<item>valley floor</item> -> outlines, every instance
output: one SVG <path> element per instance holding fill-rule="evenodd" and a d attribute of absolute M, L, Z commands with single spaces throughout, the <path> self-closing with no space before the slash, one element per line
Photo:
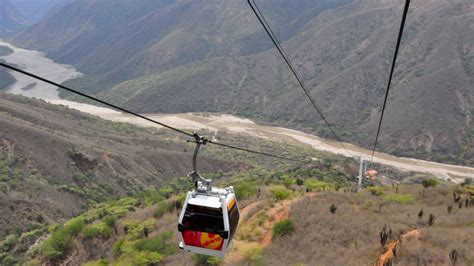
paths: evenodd
<path fill-rule="evenodd" d="M 315 149 L 351 157 L 358 156 L 366 158 L 370 157 L 372 151 L 347 143 L 343 144 L 348 149 L 344 149 L 336 142 L 320 138 L 316 136 L 298 131 L 285 128 L 261 125 L 255 123 L 250 120 L 227 115 L 209 114 L 203 115 L 189 113 L 185 114 L 147 114 L 147 116 L 175 127 L 192 130 L 206 129 L 215 132 L 215 137 L 218 137 L 218 131 L 224 131 L 234 133 L 246 133 L 256 137 L 282 142 L 298 143 L 308 145 Z M 115 111 L 111 109 L 82 103 L 59 99 L 57 89 L 52 86 L 37 81 L 18 73 L 12 73 L 17 81 L 7 90 L 11 93 L 43 99 L 51 103 L 63 105 L 113 121 L 126 122 L 142 126 L 157 126 L 146 121 L 142 121 L 132 116 Z M 56 63 L 49 59 L 43 53 L 18 48 L 1 41 L 0 44 L 10 48 L 15 52 L 3 58 L 9 63 L 22 65 L 24 69 L 58 82 L 62 82 L 83 75 L 70 66 Z M 429 173 L 439 178 L 457 183 L 461 183 L 466 177 L 474 178 L 474 168 L 439 163 L 409 158 L 403 158 L 377 152 L 374 157 L 374 162 L 395 167 L 403 171 L 411 171 Z M 43 68 L 46 64 L 49 68 Z"/>

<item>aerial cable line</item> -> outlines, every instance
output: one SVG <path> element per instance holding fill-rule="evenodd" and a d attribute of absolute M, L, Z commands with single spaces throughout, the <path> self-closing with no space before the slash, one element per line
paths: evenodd
<path fill-rule="evenodd" d="M 294 67 L 291 61 L 286 54 L 278 39 L 273 32 L 270 26 L 267 22 L 263 14 L 260 10 L 256 4 L 254 0 L 252 0 L 253 4 L 252 6 L 251 0 L 247 0 L 249 5 L 262 26 L 284 60 L 297 80 L 300 86 L 301 87 L 314 108 L 328 127 L 332 134 L 336 140 L 341 146 L 345 150 L 352 154 L 345 146 L 335 132 L 325 116 L 317 105 L 315 101 L 311 95 L 305 84 Z"/>
<path fill-rule="evenodd" d="M 168 125 L 147 117 L 136 113 L 115 105 L 78 91 L 57 83 L 36 75 L 4 63 L 0 63 L 0 66 L 4 67 L 13 71 L 15 71 L 25 75 L 44 82 L 65 90 L 78 95 L 82 96 L 86 98 L 123 112 L 140 118 L 150 122 L 156 124 L 185 135 L 193 138 L 197 141 L 201 141 L 203 144 L 208 143 L 223 147 L 242 151 L 279 159 L 303 163 L 308 163 L 308 161 L 292 158 L 277 155 L 253 150 L 213 141 L 205 138 L 195 133 L 192 134 L 187 132 Z"/>
<path fill-rule="evenodd" d="M 390 72 L 389 78 L 387 86 L 384 100 L 381 114 L 378 126 L 378 128 L 373 148 L 370 162 L 372 162 L 378 142 L 379 135 L 381 130 L 381 127 L 388 98 L 389 92 L 391 85 L 392 79 L 394 72 L 397 58 L 400 46 L 404 28 L 409 9 L 410 1 L 411 0 L 406 0 L 403 14 L 400 27 L 397 41 Z"/>

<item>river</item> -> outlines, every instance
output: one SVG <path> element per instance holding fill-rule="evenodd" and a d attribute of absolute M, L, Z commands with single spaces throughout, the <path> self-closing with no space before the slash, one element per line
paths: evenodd
<path fill-rule="evenodd" d="M 344 142 L 345 150 L 338 143 L 317 137 L 317 136 L 286 128 L 260 125 L 250 120 L 229 115 L 216 115 L 202 116 L 190 113 L 184 114 L 144 114 L 149 117 L 178 128 L 192 130 L 207 129 L 215 132 L 215 135 L 224 130 L 230 132 L 247 133 L 253 136 L 270 140 L 308 145 L 318 150 L 326 151 L 350 157 L 360 156 L 369 158 L 372 151 Z M 160 127 L 147 121 L 107 108 L 64 100 L 59 98 L 57 89 L 53 86 L 32 79 L 19 73 L 11 72 L 16 81 L 6 92 L 32 97 L 39 98 L 51 103 L 64 105 L 77 110 L 98 116 L 102 118 L 114 121 L 126 122 L 141 126 Z M 59 83 L 83 75 L 71 66 L 57 63 L 47 58 L 46 54 L 36 51 L 21 49 L 0 41 L 0 46 L 9 46 L 14 51 L 10 55 L 1 57 L 8 63 L 15 64 L 25 70 Z M 409 158 L 404 158 L 377 152 L 374 157 L 373 161 L 398 168 L 405 171 L 413 171 L 432 174 L 444 180 L 450 180 L 456 183 L 462 182 L 464 177 L 474 178 L 474 168 L 439 163 Z"/>

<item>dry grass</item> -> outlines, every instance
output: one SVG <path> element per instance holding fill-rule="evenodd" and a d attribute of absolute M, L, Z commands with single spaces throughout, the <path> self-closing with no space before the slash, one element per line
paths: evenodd
<path fill-rule="evenodd" d="M 419 258 L 421 265 L 444 265 L 449 264 L 449 252 L 455 248 L 459 254 L 458 265 L 473 265 L 474 261 L 473 255 L 469 253 L 474 245 L 474 229 L 467 225 L 474 220 L 474 207 L 460 209 L 455 205 L 451 214 L 447 214 L 447 204 L 453 204 L 452 194 L 453 188 L 442 186 L 426 189 L 424 198 L 422 185 L 400 186 L 399 194 L 410 195 L 415 198 L 415 202 L 406 204 L 386 200 L 384 196 L 375 196 L 367 192 L 352 194 L 340 192 L 322 192 L 311 198 L 306 198 L 294 204 L 292 208 L 291 215 L 295 225 L 295 232 L 291 235 L 275 240 L 264 252 L 264 261 L 270 265 L 292 265 L 299 263 L 310 265 L 371 265 L 381 253 L 381 247 L 379 233 L 384 225 L 392 229 L 392 235 L 390 239 L 394 239 L 413 228 L 421 228 L 420 240 L 410 239 L 400 245 L 397 251 L 398 258 L 394 261 L 400 265 L 416 265 Z M 434 225 L 430 227 L 426 224 L 429 214 L 433 214 L 437 217 Z M 336 213 L 332 214 L 329 210 L 330 204 L 335 204 L 339 207 Z M 396 195 L 392 188 L 384 188 L 384 195 Z M 419 220 L 418 214 L 420 209 L 424 209 L 424 216 Z"/>

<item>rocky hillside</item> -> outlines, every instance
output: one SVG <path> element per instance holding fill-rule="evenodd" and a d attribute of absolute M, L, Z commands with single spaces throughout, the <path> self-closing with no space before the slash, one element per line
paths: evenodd
<path fill-rule="evenodd" d="M 129 124 L 113 123 L 63 107 L 51 105 L 44 102 L 0 93 L 0 214 L 0 238 L 11 232 L 23 232 L 44 224 L 52 223 L 77 215 L 91 204 L 122 196 L 130 195 L 160 186 L 171 179 L 184 176 L 191 170 L 192 146 L 185 145 L 182 139 L 174 141 L 174 135 L 167 135 L 161 131 L 135 127 Z M 208 159 L 203 156 L 200 161 L 200 167 L 207 172 L 227 171 L 231 168 L 239 169 L 245 164 L 231 163 L 220 160 Z"/>
<path fill-rule="evenodd" d="M 358 265 L 386 265 L 391 262 L 403 265 L 410 265 L 418 263 L 447 265 L 451 263 L 450 253 L 456 252 L 456 264 L 471 265 L 474 259 L 469 249 L 474 243 L 470 233 L 474 225 L 474 216 L 471 210 L 474 206 L 474 185 L 453 186 L 431 182 L 427 189 L 418 184 L 403 184 L 396 187 L 373 186 L 360 193 L 350 193 L 350 184 L 339 178 L 333 166 L 340 167 L 340 162 L 328 167 L 308 166 L 302 168 L 273 172 L 259 171 L 259 177 L 255 178 L 255 173 L 241 174 L 219 184 L 224 185 L 233 184 L 238 191 L 241 216 L 234 242 L 225 258 L 208 257 L 184 252 L 177 248 L 179 237 L 176 228 L 177 219 L 185 195 L 181 193 L 165 195 L 162 190 L 96 205 L 77 217 L 54 227 L 48 237 L 41 237 L 33 247 L 26 244 L 32 233 L 17 236 L 11 235 L 0 244 L 0 248 L 7 251 L 1 261 L 48 265 L 225 265 L 291 265 L 296 263 L 307 265 L 351 264 Z M 325 173 L 324 182 L 317 173 Z M 36 236 L 46 234 L 40 231 Z"/>
<path fill-rule="evenodd" d="M 13 39 L 15 44 L 48 52 L 54 59 L 75 65 L 88 76 L 70 83 L 137 111 L 146 112 L 171 112 L 206 111 L 231 113 L 311 131 L 327 137 L 332 136 L 311 107 L 244 1 L 141 1 L 139 6 L 126 1 L 111 5 L 112 1 L 76 1 Z M 397 0 L 317 1 L 299 1 L 297 5 L 286 1 L 263 1 L 257 1 L 323 111 L 344 140 L 370 147 L 373 143 L 401 14 L 403 1 Z M 380 142 L 380 149 L 393 154 L 467 165 L 474 164 L 474 152 L 472 115 L 474 98 L 473 15 L 474 6 L 470 0 L 453 1 L 430 1 L 412 3 Z"/>
<path fill-rule="evenodd" d="M 21 15 L 13 4 L 10 0 L 0 0 L 0 38 L 6 37 L 14 34 L 20 31 L 25 29 L 28 25 L 27 20 Z"/>

